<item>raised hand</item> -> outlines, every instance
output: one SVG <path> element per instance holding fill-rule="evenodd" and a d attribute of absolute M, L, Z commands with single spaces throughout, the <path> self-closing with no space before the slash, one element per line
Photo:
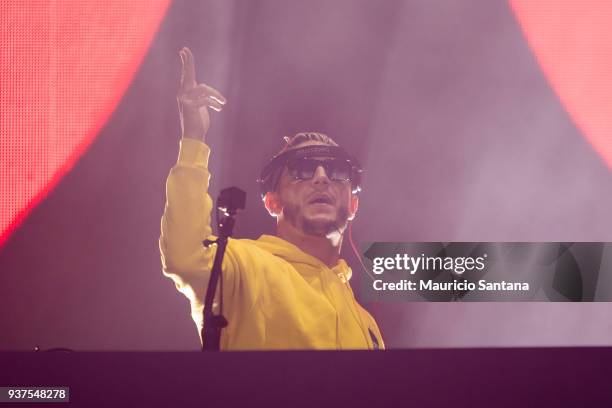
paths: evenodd
<path fill-rule="evenodd" d="M 206 134 L 210 126 L 210 117 L 208 107 L 216 111 L 221 111 L 226 102 L 226 100 L 221 93 L 209 86 L 204 84 L 197 84 L 195 76 L 195 66 L 193 54 L 189 48 L 183 47 L 179 52 L 182 63 L 182 70 L 180 86 L 177 98 L 181 123 L 182 133 L 182 137 L 204 140 Z"/>

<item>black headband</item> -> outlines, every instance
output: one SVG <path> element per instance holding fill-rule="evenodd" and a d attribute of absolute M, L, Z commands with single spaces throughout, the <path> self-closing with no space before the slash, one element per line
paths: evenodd
<path fill-rule="evenodd" d="M 311 145 L 303 147 L 288 150 L 273 157 L 263 169 L 257 182 L 260 184 L 262 197 L 268 192 L 274 190 L 280 178 L 282 170 L 289 160 L 294 159 L 316 157 L 329 157 L 343 159 L 347 160 L 351 165 L 351 178 L 352 190 L 355 194 L 361 191 L 361 174 L 363 170 L 357 159 L 350 155 L 343 149 L 337 146 L 321 145 Z"/>

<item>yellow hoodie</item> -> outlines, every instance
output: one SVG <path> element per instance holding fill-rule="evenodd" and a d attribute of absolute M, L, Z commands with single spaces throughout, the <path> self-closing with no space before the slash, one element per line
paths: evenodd
<path fill-rule="evenodd" d="M 221 350 L 320 349 L 367 349 L 384 348 L 379 328 L 371 315 L 356 302 L 349 282 L 351 270 L 343 259 L 331 269 L 318 259 L 304 252 L 296 246 L 278 237 L 263 235 L 257 240 L 229 239 L 223 263 L 223 313 L 230 324 L 222 331 Z M 207 167 L 210 150 L 203 142 L 191 139 L 182 139 L 177 163 L 171 170 L 166 184 L 167 200 L 161 226 L 160 248 L 164 275 L 175 281 L 177 289 L 190 300 L 192 317 L 200 332 L 203 317 L 202 312 L 203 302 L 216 247 L 204 248 L 202 241 L 212 235 L 211 224 L 212 201 L 207 192 L 210 176 Z M 214 310 L 218 313 L 218 292 Z"/>

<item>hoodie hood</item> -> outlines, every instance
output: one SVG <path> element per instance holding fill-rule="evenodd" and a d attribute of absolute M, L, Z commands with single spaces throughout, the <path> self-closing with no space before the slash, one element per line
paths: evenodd
<path fill-rule="evenodd" d="M 319 259 L 303 251 L 295 245 L 279 237 L 270 235 L 262 235 L 259 239 L 253 242 L 258 247 L 293 264 L 299 263 L 307 265 L 317 270 L 324 269 L 331 269 L 331 271 L 340 276 L 345 281 L 351 280 L 352 273 L 351 269 L 343 259 L 339 259 L 338 263 L 334 267 L 330 268 L 323 262 Z M 298 269 L 303 272 L 303 267 Z"/>

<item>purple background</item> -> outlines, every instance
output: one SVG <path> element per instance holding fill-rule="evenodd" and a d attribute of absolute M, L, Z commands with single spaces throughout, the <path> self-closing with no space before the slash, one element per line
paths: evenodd
<path fill-rule="evenodd" d="M 185 44 L 195 53 L 198 78 L 219 89 L 229 99 L 225 111 L 214 115 L 208 141 L 212 148 L 213 197 L 221 187 L 236 185 L 248 191 L 247 210 L 240 215 L 236 236 L 254 238 L 273 231 L 274 224 L 261 205 L 254 180 L 265 160 L 280 147 L 281 137 L 300 131 L 323 131 L 360 158 L 368 171 L 354 229 L 354 241 L 612 241 L 612 179 L 608 168 L 576 129 L 546 81 L 526 43 L 507 3 L 501 1 L 479 0 L 457 2 L 435 1 L 225 1 L 176 2 L 172 5 L 136 78 L 98 139 L 71 172 L 0 249 L 0 350 L 64 347 L 80 350 L 197 350 L 199 342 L 187 301 L 162 274 L 157 244 L 166 177 L 178 153 L 179 126 L 175 100 L 180 70 L 178 51 Z M 388 347 L 437 347 L 552 345 L 609 345 L 612 341 L 612 308 L 609 304 L 515 303 L 403 303 L 367 305 L 379 322 Z M 354 268 L 355 289 L 363 275 L 346 243 L 344 255 Z"/>
<path fill-rule="evenodd" d="M 0 382 L 4 384 L 58 384 L 70 387 L 70 407 L 167 406 L 194 407 L 208 406 L 239 407 L 334 407 L 343 406 L 360 407 L 397 406 L 473 408 L 478 407 L 609 407 L 612 403 L 609 381 L 612 370 L 612 349 L 606 348 L 563 348 L 394 350 L 381 353 L 364 351 L 326 352 L 301 351 L 291 352 L 236 352 L 214 353 L 189 352 L 21 353 L 0 353 Z"/>

